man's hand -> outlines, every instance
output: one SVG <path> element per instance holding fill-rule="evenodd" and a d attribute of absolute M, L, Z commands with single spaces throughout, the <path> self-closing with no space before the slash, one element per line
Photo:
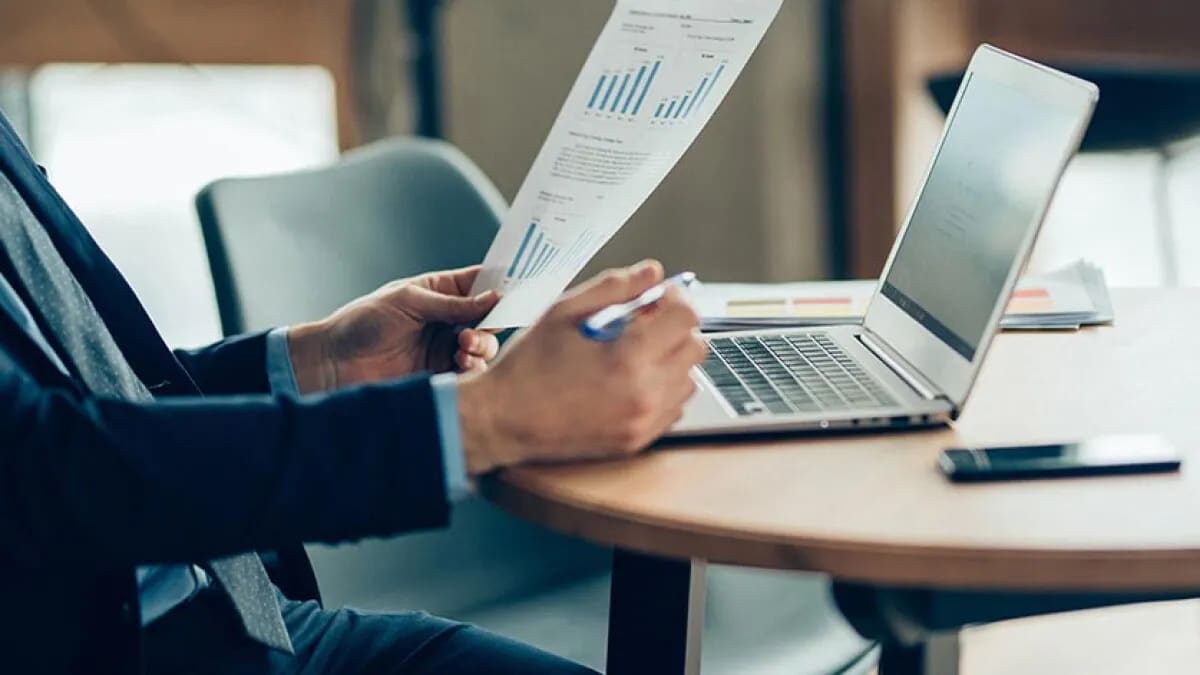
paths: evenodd
<path fill-rule="evenodd" d="M 500 347 L 496 337 L 490 333 L 469 329 L 458 332 L 456 326 L 478 323 L 495 305 L 499 298 L 493 291 L 476 297 L 466 297 L 479 272 L 478 266 L 460 270 L 431 274 L 391 283 L 377 291 L 346 306 L 324 321 L 293 328 L 289 331 L 289 345 L 300 391 L 306 393 L 335 390 L 343 387 L 402 378 L 419 372 L 482 371 L 497 354 Z"/>
<path fill-rule="evenodd" d="M 539 323 L 513 341 L 489 372 L 468 375 L 460 379 L 459 400 L 468 470 L 475 476 L 512 464 L 629 456 L 643 450 L 681 418 L 683 407 L 696 389 L 689 372 L 706 357 L 706 346 L 697 333 L 699 319 L 679 289 L 671 289 L 664 299 L 636 320 L 618 341 L 602 344 L 581 337 L 578 326 L 587 316 L 611 304 L 629 301 L 664 279 L 662 265 L 649 261 L 627 270 L 608 272 L 564 297 Z"/>

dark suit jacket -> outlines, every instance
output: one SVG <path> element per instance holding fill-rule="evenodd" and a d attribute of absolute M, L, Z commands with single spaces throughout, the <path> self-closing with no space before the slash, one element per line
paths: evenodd
<path fill-rule="evenodd" d="M 138 672 L 140 625 L 134 569 L 140 564 L 201 561 L 250 550 L 294 549 L 298 542 L 336 542 L 445 525 L 449 516 L 431 388 L 427 377 L 305 400 L 277 399 L 267 396 L 264 335 L 236 338 L 199 351 L 173 352 L 165 345 L 131 290 L 33 162 L 5 120 L 0 116 L 0 167 L 47 230 L 137 374 L 158 397 L 157 403 L 140 405 L 94 397 L 79 380 L 64 376 L 10 314 L 0 308 L 0 672 Z M 41 323 L 41 316 L 0 250 L 0 269 Z"/>

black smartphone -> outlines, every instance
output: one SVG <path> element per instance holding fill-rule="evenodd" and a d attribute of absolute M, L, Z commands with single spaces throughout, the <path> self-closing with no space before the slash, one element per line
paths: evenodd
<path fill-rule="evenodd" d="M 1178 471 L 1183 463 L 1179 454 L 1165 439 L 1155 436 L 1134 436 L 1105 437 L 1074 443 L 1003 447 L 960 448 L 944 450 L 939 459 L 939 467 L 953 482 L 974 482 L 1169 472 Z"/>

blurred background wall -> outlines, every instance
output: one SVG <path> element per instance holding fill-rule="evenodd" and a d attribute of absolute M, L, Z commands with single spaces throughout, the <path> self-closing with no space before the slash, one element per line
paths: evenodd
<path fill-rule="evenodd" d="M 710 280 L 787 280 L 823 278 L 828 270 L 826 195 L 829 187 L 824 175 L 822 23 L 820 0 L 788 0 L 776 24 L 710 126 L 650 201 L 598 257 L 591 270 L 628 263 L 649 256 L 661 258 L 671 270 L 691 269 Z M 481 164 L 510 199 L 514 196 L 613 6 L 606 0 L 559 2 L 543 0 L 457 0 L 446 7 L 444 31 L 447 136 Z"/>

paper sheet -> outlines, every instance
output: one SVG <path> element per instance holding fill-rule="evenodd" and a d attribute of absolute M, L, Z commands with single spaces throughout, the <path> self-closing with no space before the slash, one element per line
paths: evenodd
<path fill-rule="evenodd" d="M 1080 263 L 1049 274 L 1030 279 L 1023 279 L 1014 293 L 1007 310 L 1008 317 L 1023 316 L 1081 316 L 1085 318 L 1094 313 L 1096 309 L 1088 292 L 1083 275 L 1083 270 Z"/>
<path fill-rule="evenodd" d="M 540 318 L 591 259 L 649 197 L 700 134 L 730 90 L 782 6 L 783 0 L 619 0 L 493 243 L 473 293 L 496 290 L 504 297 L 481 325 L 482 329 L 526 326 Z"/>
<path fill-rule="evenodd" d="M 858 323 L 865 315 L 870 301 L 878 285 L 877 281 L 849 281 L 845 282 L 810 282 L 775 284 L 702 284 L 692 292 L 692 299 L 698 313 L 707 320 L 727 321 L 736 324 L 746 320 L 764 324 L 799 325 L 809 324 L 824 325 L 841 322 Z"/>

